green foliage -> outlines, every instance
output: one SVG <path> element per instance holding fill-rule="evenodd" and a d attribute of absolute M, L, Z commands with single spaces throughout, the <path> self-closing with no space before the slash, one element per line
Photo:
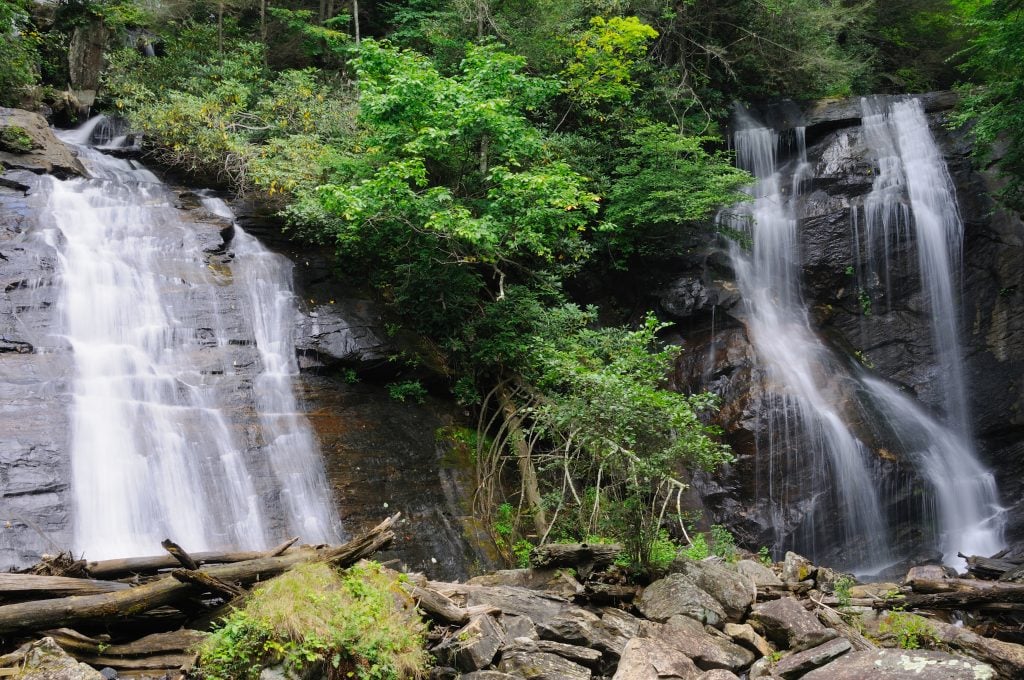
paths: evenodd
<path fill-rule="evenodd" d="M 863 289 L 858 289 L 857 297 L 858 303 L 864 317 L 870 317 L 872 314 L 872 301 L 868 292 Z"/>
<path fill-rule="evenodd" d="M 997 195 L 1003 203 L 1015 210 L 1024 210 L 1024 75 L 1020 66 L 1024 61 L 1024 4 L 1017 0 L 986 0 L 979 2 L 964 2 L 968 26 L 975 32 L 964 55 L 966 59 L 962 69 L 973 77 L 980 87 L 965 87 L 962 92 L 959 115 L 954 119 L 957 124 L 972 123 L 971 131 L 977 142 L 976 153 L 981 161 L 994 163 L 1004 182 Z"/>
<path fill-rule="evenodd" d="M 705 537 L 702 533 L 695 533 L 692 537 L 689 545 L 682 550 L 683 555 L 692 560 L 699 561 L 711 556 L 710 548 Z"/>
<path fill-rule="evenodd" d="M 415 610 L 414 604 L 391 574 L 375 563 L 363 563 L 340 573 L 326 564 L 317 563 L 300 566 L 256 588 L 242 607 L 230 613 L 199 649 L 200 676 L 207 680 L 256 680 L 262 667 L 282 663 L 291 671 L 299 672 L 315 664 L 325 664 L 333 669 L 333 677 L 349 677 L 364 680 L 397 680 L 419 675 L 426 667 L 427 657 L 424 647 L 425 626 Z"/>
<path fill-rule="evenodd" d="M 518 539 L 512 546 L 512 551 L 515 565 L 519 568 L 526 568 L 530 567 L 530 558 L 534 547 L 532 543 L 525 539 Z"/>
<path fill-rule="evenodd" d="M 757 556 L 759 562 L 763 565 L 769 567 L 773 564 L 772 556 L 770 550 L 767 546 L 761 546 L 758 551 Z"/>
<path fill-rule="evenodd" d="M 24 129 L 16 126 L 9 126 L 0 129 L 0 150 L 16 153 L 27 153 L 33 150 L 36 146 L 34 142 Z"/>
<path fill-rule="evenodd" d="M 424 403 L 428 393 L 426 389 L 419 380 L 410 380 L 388 384 L 387 389 L 390 397 L 397 401 L 404 402 L 408 400 L 420 404 Z"/>
<path fill-rule="evenodd" d="M 681 549 L 677 542 L 670 537 L 667 531 L 663 530 L 659 530 L 656 537 L 652 540 L 647 561 L 650 568 L 656 571 L 667 568 L 681 553 Z"/>
<path fill-rule="evenodd" d="M 851 603 L 851 596 L 850 587 L 856 583 L 852 578 L 846 575 L 841 575 L 833 584 L 833 588 L 839 607 L 849 607 Z"/>
<path fill-rule="evenodd" d="M 604 103 L 627 103 L 637 86 L 631 77 L 646 53 L 648 42 L 658 36 L 658 32 L 635 17 L 613 17 L 607 20 L 599 16 L 591 18 L 590 27 L 574 45 L 574 57 L 563 73 L 566 83 L 565 87 L 571 98 L 588 108 Z"/>
<path fill-rule="evenodd" d="M 41 39 L 39 34 L 29 24 L 28 3 L 20 1 L 0 0 L 0 65 L 0 106 L 17 106 L 28 96 L 30 88 L 38 82 L 38 57 L 36 49 Z"/>
<path fill-rule="evenodd" d="M 723 525 L 716 524 L 711 526 L 710 530 L 712 542 L 711 546 L 712 552 L 715 556 L 722 558 L 729 562 L 735 562 L 738 558 L 734 535 Z"/>
<path fill-rule="evenodd" d="M 902 611 L 890 611 L 879 625 L 879 633 L 895 636 L 897 647 L 908 650 L 919 649 L 923 645 L 930 646 L 939 642 L 935 629 L 931 626 L 927 620 L 920 616 Z"/>

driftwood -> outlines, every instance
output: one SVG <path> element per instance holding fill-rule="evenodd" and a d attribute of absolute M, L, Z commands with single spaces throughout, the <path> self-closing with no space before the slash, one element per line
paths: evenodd
<path fill-rule="evenodd" d="M 129 584 L 117 582 L 57 576 L 49 576 L 30 574 L 0 573 L 0 597 L 36 598 L 59 597 L 74 595 L 82 595 L 112 592 L 129 589 Z"/>
<path fill-rule="evenodd" d="M 916 578 L 907 582 L 914 593 L 932 594 L 939 593 L 994 593 L 1003 592 L 1008 593 L 1024 591 L 1024 584 L 1011 583 L 1000 581 L 992 581 L 976 579 L 969 579 L 949 578 L 936 580 Z"/>
<path fill-rule="evenodd" d="M 158 607 L 179 603 L 190 596 L 204 592 L 208 588 L 189 582 L 183 583 L 172 576 L 164 576 L 152 582 L 133 588 L 106 593 L 41 600 L 0 606 L 0 633 L 25 632 L 39 629 L 118 620 L 126 616 L 136 615 Z M 221 581 L 249 584 L 275 576 L 300 563 L 314 561 L 323 561 L 342 566 L 346 566 L 374 553 L 393 539 L 392 526 L 400 515 L 396 514 L 363 535 L 341 546 L 310 550 L 288 551 L 278 557 L 267 557 L 201 568 L 202 572 Z"/>
<path fill-rule="evenodd" d="M 924 594 L 920 593 L 909 593 L 899 599 L 899 603 L 908 607 L 924 609 L 978 609 L 1013 610 L 1024 609 L 1024 585 L 1014 584 L 1015 588 L 1005 588 L 979 589 Z M 880 601 L 873 606 L 877 609 L 886 609 L 891 607 L 892 602 Z"/>
<path fill-rule="evenodd" d="M 241 588 L 225 582 L 206 572 L 201 571 L 197 569 L 176 569 L 171 572 L 172 577 L 183 583 L 190 583 L 195 585 L 202 586 L 207 590 L 212 593 L 223 596 L 229 599 L 243 595 L 245 591 Z"/>
<path fill-rule="evenodd" d="M 447 624 L 463 625 L 469 621 L 470 615 L 466 609 L 458 606 L 446 596 L 432 589 L 413 585 L 410 589 L 410 595 L 416 600 L 419 607 L 432 618 Z"/>
<path fill-rule="evenodd" d="M 166 539 L 161 542 L 161 546 L 172 556 L 178 561 L 181 566 L 188 570 L 197 570 L 199 567 L 192 557 L 180 546 L 169 539 Z"/>
<path fill-rule="evenodd" d="M 168 554 L 152 556 L 87 562 L 85 568 L 90 576 L 103 579 L 116 578 L 138 574 L 149 574 L 181 566 L 180 561 Z M 246 551 L 226 552 L 220 551 L 191 553 L 191 557 L 199 564 L 227 564 L 254 560 L 269 556 L 277 556 L 282 554 L 302 551 L 313 553 L 313 548 L 299 548 L 288 551 L 287 545 L 282 553 L 268 555 L 268 551 Z"/>

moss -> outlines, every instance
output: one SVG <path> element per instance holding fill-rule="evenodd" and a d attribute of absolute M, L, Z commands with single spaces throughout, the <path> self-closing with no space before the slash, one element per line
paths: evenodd
<path fill-rule="evenodd" d="M 38 146 L 24 128 L 17 126 L 9 126 L 0 129 L 0 150 L 15 153 L 28 153 L 34 150 Z"/>
<path fill-rule="evenodd" d="M 360 680 L 396 680 L 420 677 L 428 659 L 423 642 L 425 626 L 395 574 L 374 563 L 362 563 L 342 572 L 320 563 L 299 566 L 255 589 L 242 607 L 230 614 L 200 648 L 200 677 L 206 680 L 255 680 L 263 667 L 279 664 L 296 671 L 311 667 L 321 667 L 327 678 L 354 678 Z"/>

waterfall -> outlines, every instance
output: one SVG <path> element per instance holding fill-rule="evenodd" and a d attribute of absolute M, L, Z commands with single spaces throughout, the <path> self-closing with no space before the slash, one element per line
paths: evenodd
<path fill-rule="evenodd" d="M 295 310 L 287 264 L 239 229 L 229 246 L 227 266 L 216 266 L 197 228 L 173 203 L 174 195 L 148 170 L 79 145 L 78 152 L 93 178 L 61 181 L 51 178 L 45 238 L 58 252 L 62 327 L 74 355 L 71 443 L 74 549 L 92 559 L 160 553 L 160 540 L 169 537 L 192 551 L 236 547 L 260 549 L 292 532 L 310 543 L 337 539 L 339 528 L 314 437 L 293 396 L 294 350 L 289 336 Z M 103 120 L 93 120 L 82 129 L 62 135 L 67 143 L 84 145 Z M 218 311 L 225 312 L 223 299 L 243 307 L 242 320 L 229 329 Z M 244 351 L 254 342 L 253 360 L 262 366 L 248 391 Z M 238 413 L 255 407 L 260 433 L 252 435 Z"/>
<path fill-rule="evenodd" d="M 888 561 L 886 525 L 873 479 L 869 449 L 847 429 L 839 405 L 844 386 L 836 383 L 835 359 L 812 331 L 800 291 L 800 270 L 796 206 L 802 177 L 807 171 L 802 131 L 797 135 L 798 155 L 795 168 L 780 169 L 776 160 L 779 134 L 744 116 L 734 137 L 738 164 L 752 173 L 758 181 L 749 189 L 753 200 L 733 208 L 732 225 L 738 229 L 748 229 L 752 239 L 752 252 L 748 254 L 736 244 L 730 249 L 739 285 L 746 304 L 748 332 L 772 384 L 777 386 L 769 397 L 767 430 L 772 433 L 766 457 L 769 469 L 767 494 L 776 508 L 773 514 L 783 513 L 786 500 L 775 493 L 773 466 L 785 470 L 802 466 L 810 472 L 817 506 L 810 517 L 832 506 L 841 519 L 847 551 L 847 563 L 868 569 Z M 815 529 L 810 525 L 798 547 L 813 554 Z M 792 459 L 794 439 L 801 438 L 808 446 L 799 460 Z M 777 522 L 777 543 L 784 541 Z"/>
<path fill-rule="evenodd" d="M 793 131 L 796 158 L 779 163 L 782 135 L 739 112 L 734 138 L 738 165 L 752 172 L 757 182 L 750 188 L 751 202 L 731 209 L 730 227 L 748 230 L 753 245 L 749 254 L 735 243 L 730 252 L 746 305 L 748 334 L 764 367 L 770 407 L 764 415 L 768 442 L 758 466 L 769 483 L 759 490 L 772 504 L 778 542 L 813 554 L 824 523 L 839 521 L 847 566 L 869 573 L 892 560 L 889 510 L 895 503 L 893 491 L 880 484 L 882 461 L 853 423 L 880 418 L 874 429 L 895 440 L 890 448 L 901 452 L 924 484 L 919 520 L 926 534 L 931 526 L 947 563 L 955 564 L 957 550 L 989 555 L 1001 547 L 1001 520 L 993 478 L 979 463 L 972 445 L 966 407 L 966 389 L 957 325 L 956 284 L 962 228 L 950 179 L 919 103 L 909 100 L 864 103 L 863 136 L 878 166 L 871 192 L 863 202 L 863 222 L 854 208 L 851 229 L 859 245 L 862 231 L 867 252 L 855 252 L 859 273 L 889 280 L 892 244 L 914 241 L 947 414 L 945 424 L 905 394 L 862 370 L 853 370 L 813 332 L 801 293 L 801 263 L 797 233 L 801 187 L 811 170 L 806 159 L 803 128 Z M 786 535 L 783 522 L 790 499 L 777 489 L 779 476 L 809 469 L 801 495 L 812 504 L 797 535 Z"/>

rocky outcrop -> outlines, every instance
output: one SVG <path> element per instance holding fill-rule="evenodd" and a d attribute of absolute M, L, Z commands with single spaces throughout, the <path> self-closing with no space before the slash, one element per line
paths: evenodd
<path fill-rule="evenodd" d="M 81 107 L 80 113 L 86 112 L 94 104 L 99 87 L 104 63 L 104 51 L 110 33 L 103 21 L 97 19 L 77 26 L 73 30 L 68 48 L 68 71 L 73 95 Z"/>
<path fill-rule="evenodd" d="M 63 143 L 53 134 L 46 121 L 40 114 L 21 110 L 0 107 L 0 163 L 5 168 L 13 170 L 26 170 L 38 174 L 49 173 L 62 178 L 83 175 L 87 173 L 81 163 Z M 24 187 L 23 192 L 29 185 L 14 178 L 8 178 L 7 185 L 12 188 Z M 15 186 L 11 187 L 11 182 L 15 182 Z"/>
<path fill-rule="evenodd" d="M 944 652 L 917 650 L 879 650 L 850 653 L 803 676 L 804 680 L 862 680 L 867 677 L 889 680 L 981 680 L 995 677 L 990 667 L 982 663 L 953 656 Z"/>
<path fill-rule="evenodd" d="M 0 666 L 5 668 L 16 667 L 16 677 L 23 680 L 105 680 L 105 676 L 95 669 L 77 661 L 69 655 L 48 636 L 40 640 L 26 644 L 15 651 L 0 658 Z"/>

